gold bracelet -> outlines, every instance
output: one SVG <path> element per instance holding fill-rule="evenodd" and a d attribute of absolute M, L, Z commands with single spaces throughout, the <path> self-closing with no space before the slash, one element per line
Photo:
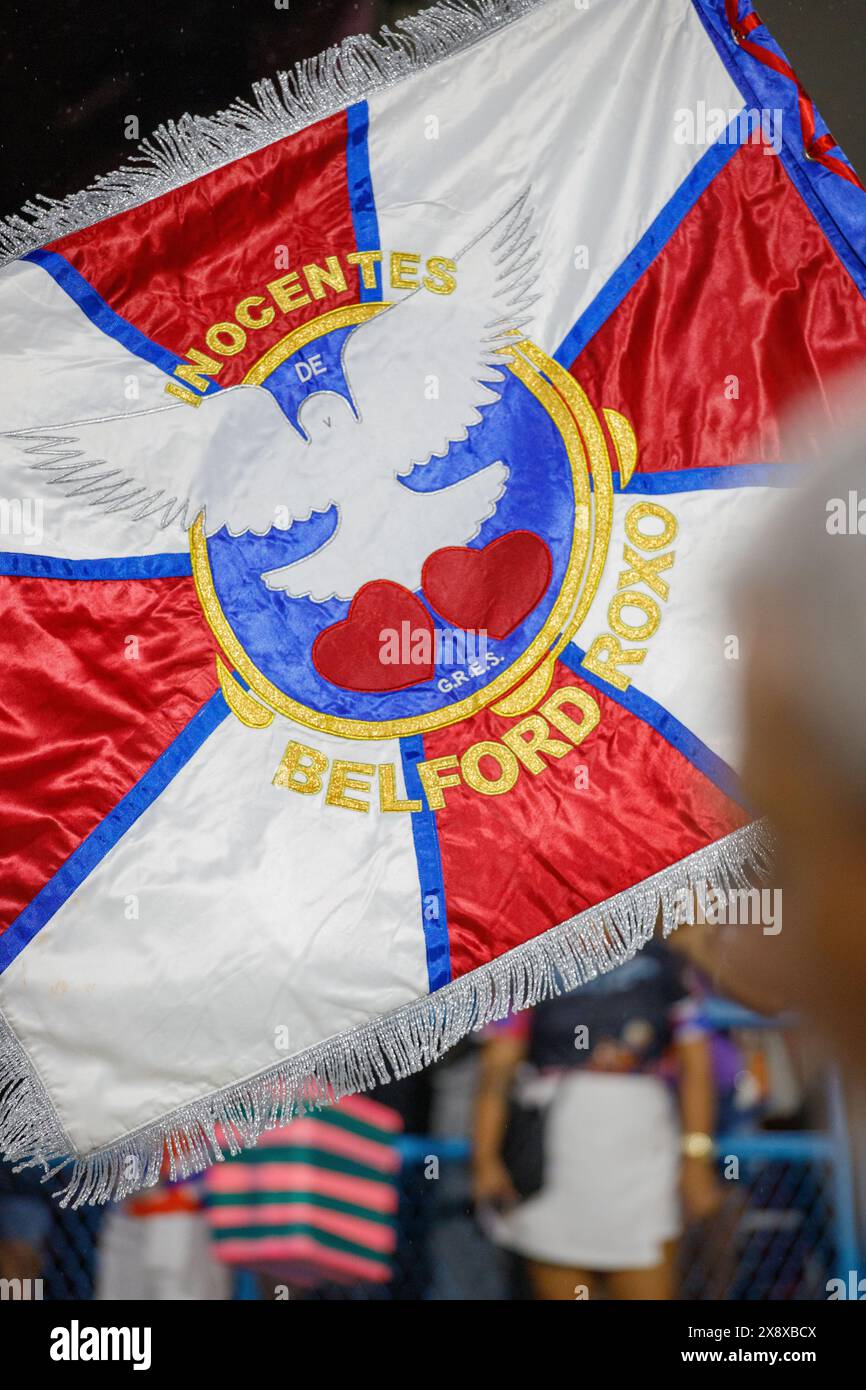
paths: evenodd
<path fill-rule="evenodd" d="M 712 1136 L 704 1132 L 689 1132 L 683 1134 L 681 1138 L 681 1149 L 684 1157 L 704 1159 L 712 1156 L 715 1146 Z"/>

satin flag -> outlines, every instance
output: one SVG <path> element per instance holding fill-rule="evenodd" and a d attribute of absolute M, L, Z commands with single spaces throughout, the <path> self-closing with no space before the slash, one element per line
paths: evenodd
<path fill-rule="evenodd" d="M 166 1150 L 177 1171 L 195 1171 L 304 1107 L 422 1067 L 482 1022 L 615 966 L 675 919 L 691 887 L 734 888 L 766 860 L 765 836 L 738 789 L 735 708 L 740 663 L 725 597 L 728 573 L 761 535 L 786 483 L 785 404 L 866 355 L 865 192 L 757 16 L 732 0 L 478 0 L 437 6 L 378 40 L 353 39 L 211 119 L 185 118 L 146 141 L 139 161 L 62 204 L 32 205 L 2 231 L 7 261 L 0 275 L 3 541 L 2 769 L 4 842 L 0 993 L 4 1153 L 18 1161 L 72 1162 L 67 1201 L 107 1200 L 156 1181 Z"/>

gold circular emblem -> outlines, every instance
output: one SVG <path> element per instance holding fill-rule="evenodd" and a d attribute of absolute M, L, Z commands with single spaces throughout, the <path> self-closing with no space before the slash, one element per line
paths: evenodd
<path fill-rule="evenodd" d="M 527 339 L 507 367 L 543 406 L 562 440 L 568 457 L 574 496 L 574 529 L 566 573 L 546 622 L 531 643 L 507 668 L 469 696 L 423 714 L 380 721 L 359 720 L 336 716 L 303 704 L 280 689 L 253 663 L 234 631 L 220 603 L 214 586 L 207 541 L 200 516 L 189 530 L 193 576 L 205 617 L 221 650 L 253 694 L 243 690 L 217 658 L 221 688 L 233 709 L 246 724 L 266 726 L 276 711 L 305 726 L 340 736 L 359 739 L 384 739 L 424 733 L 459 722 L 488 705 L 503 715 L 519 715 L 532 707 L 544 695 L 552 678 L 554 659 L 583 622 L 599 584 L 610 537 L 613 493 L 610 456 L 601 423 L 582 388 L 568 372 Z M 357 326 L 386 307 L 384 303 L 370 302 L 335 309 L 291 331 L 272 346 L 245 374 L 243 385 L 260 385 L 299 350 L 335 329 Z M 628 422 L 615 412 L 604 411 L 622 470 L 630 446 Z"/>

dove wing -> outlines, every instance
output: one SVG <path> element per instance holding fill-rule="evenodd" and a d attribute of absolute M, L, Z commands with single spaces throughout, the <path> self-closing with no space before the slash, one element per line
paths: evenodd
<path fill-rule="evenodd" d="M 498 400 L 510 354 L 507 349 L 528 321 L 528 309 L 538 296 L 530 293 L 536 276 L 532 215 L 526 193 L 456 256 L 456 288 L 448 295 L 420 287 L 349 334 L 343 353 L 343 368 L 363 430 L 364 453 L 384 472 L 406 476 L 416 466 L 443 454 L 481 420 L 480 408 Z"/>
<path fill-rule="evenodd" d="M 48 485 L 108 512 L 125 512 L 135 520 L 156 515 L 161 526 L 188 528 L 202 511 L 208 536 L 224 526 L 235 536 L 251 530 L 259 535 L 328 508 L 331 500 L 327 483 L 312 459 L 316 449 L 291 426 L 272 395 L 262 388 L 237 386 L 205 396 L 197 407 L 178 403 L 115 416 L 11 432 L 0 437 L 0 462 L 6 454 L 4 473 L 9 472 L 9 455 L 41 472 Z"/>

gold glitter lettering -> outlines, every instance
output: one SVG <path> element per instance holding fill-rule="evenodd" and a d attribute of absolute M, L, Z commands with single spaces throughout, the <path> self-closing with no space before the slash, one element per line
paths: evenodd
<path fill-rule="evenodd" d="M 512 728 L 503 733 L 502 741 L 516 756 L 529 772 L 536 775 L 544 771 L 548 765 L 541 757 L 542 752 L 550 757 L 561 758 L 571 751 L 571 745 L 550 737 L 550 728 L 546 721 L 538 714 L 531 714 Z"/>
<path fill-rule="evenodd" d="M 630 590 L 624 593 L 614 595 L 608 609 L 608 621 L 613 631 L 619 636 L 627 640 L 638 641 L 646 640 L 654 635 L 658 628 L 661 618 L 661 611 L 655 599 L 636 590 Z M 645 614 L 646 622 L 636 625 L 622 618 L 622 610 L 629 607 L 635 607 Z"/>
<path fill-rule="evenodd" d="M 268 326 L 274 320 L 275 314 L 273 307 L 269 306 L 257 317 L 253 317 L 250 311 L 251 306 L 261 305 L 266 302 L 264 296 L 258 295 L 251 295 L 240 301 L 235 310 L 235 315 L 239 323 L 248 328 L 256 329 Z"/>
<path fill-rule="evenodd" d="M 465 781 L 472 789 L 485 795 L 503 795 L 513 788 L 519 774 L 519 764 L 513 753 L 501 743 L 490 741 L 481 741 L 471 746 L 463 755 L 460 762 L 461 772 Z M 493 759 L 498 764 L 500 776 L 495 779 L 488 778 L 481 769 L 481 760 L 486 757 Z"/>
<path fill-rule="evenodd" d="M 443 788 L 459 786 L 461 777 L 451 772 L 439 777 L 439 771 L 457 766 L 457 758 L 454 754 L 418 763 L 418 772 L 430 809 L 439 810 L 445 807 Z"/>
<path fill-rule="evenodd" d="M 322 789 L 322 775 L 327 769 L 329 759 L 317 750 L 290 739 L 287 745 L 283 757 L 273 778 L 273 785 L 292 790 L 304 795 L 314 795 Z"/>
<path fill-rule="evenodd" d="M 428 273 L 421 282 L 429 292 L 445 295 L 451 294 L 456 289 L 456 282 L 455 275 L 457 267 L 455 262 L 448 258 L 435 256 L 427 259 L 425 267 Z"/>
<path fill-rule="evenodd" d="M 370 809 L 368 802 L 346 795 L 346 790 L 370 791 L 368 782 L 359 780 L 360 775 L 371 779 L 377 770 L 372 764 L 335 759 L 332 764 L 331 773 L 325 799 L 327 804 L 365 813 Z"/>
<path fill-rule="evenodd" d="M 382 812 L 420 812 L 423 808 L 421 800 L 413 799 L 405 800 L 396 796 L 396 777 L 394 765 L 389 763 L 378 765 L 380 808 Z"/>
<path fill-rule="evenodd" d="M 540 713 L 576 746 L 580 745 L 598 724 L 600 719 L 600 709 L 595 700 L 585 691 L 577 687 L 565 686 L 554 692 L 541 707 Z M 582 711 L 583 717 L 579 725 L 560 709 L 563 704 L 574 705 Z"/>
<path fill-rule="evenodd" d="M 286 275 L 268 283 L 267 289 L 280 310 L 287 313 L 296 308 L 310 303 L 310 296 L 304 293 L 300 284 L 298 272 L 291 272 Z"/>
<path fill-rule="evenodd" d="M 325 297 L 325 285 L 337 292 L 346 292 L 347 285 L 344 273 L 336 256 L 331 255 L 326 258 L 326 269 L 314 263 L 303 266 L 303 274 L 314 299 L 321 299 Z"/>
<path fill-rule="evenodd" d="M 619 665 L 643 663 L 647 650 L 639 648 L 625 650 L 613 635 L 605 633 L 593 640 L 581 664 L 588 670 L 611 684 L 621 691 L 625 691 L 631 683 L 631 677 L 625 676 L 616 669 Z"/>
<path fill-rule="evenodd" d="M 661 550 L 675 539 L 678 529 L 678 523 L 672 513 L 666 508 L 657 503 L 644 501 L 633 505 L 626 514 L 625 523 L 626 534 L 633 544 L 644 550 L 651 551 Z M 640 529 L 640 522 L 649 516 L 662 521 L 663 531 L 657 534 L 648 534 Z"/>
<path fill-rule="evenodd" d="M 420 265 L 420 255 L 396 251 L 391 253 L 390 262 L 391 287 L 395 289 L 417 289 L 418 281 L 407 278 L 408 273 L 413 271 Z"/>

